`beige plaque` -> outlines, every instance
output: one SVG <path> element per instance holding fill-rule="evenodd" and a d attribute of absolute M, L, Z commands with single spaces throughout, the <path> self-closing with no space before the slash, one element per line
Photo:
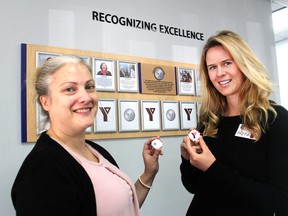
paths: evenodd
<path fill-rule="evenodd" d="M 145 94 L 157 94 L 172 95 L 176 95 L 176 88 L 175 71 L 175 67 L 171 66 L 167 66 L 141 63 L 141 81 L 142 93 Z"/>

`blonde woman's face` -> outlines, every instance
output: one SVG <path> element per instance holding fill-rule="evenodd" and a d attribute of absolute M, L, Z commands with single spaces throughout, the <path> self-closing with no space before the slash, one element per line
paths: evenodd
<path fill-rule="evenodd" d="M 227 99 L 234 98 L 239 96 L 239 90 L 244 80 L 242 73 L 237 66 L 229 53 L 221 46 L 217 46 L 210 48 L 207 52 L 206 57 L 206 61 L 208 73 L 210 80 L 214 86 L 222 95 L 227 97 Z"/>
<path fill-rule="evenodd" d="M 67 64 L 54 73 L 51 77 L 51 81 L 49 87 L 49 95 L 41 100 L 44 109 L 49 112 L 50 122 L 51 128 L 62 131 L 67 134 L 83 133 L 85 129 L 93 124 L 95 115 L 98 108 L 98 101 L 95 89 L 95 83 L 89 70 L 84 66 L 80 64 Z"/>

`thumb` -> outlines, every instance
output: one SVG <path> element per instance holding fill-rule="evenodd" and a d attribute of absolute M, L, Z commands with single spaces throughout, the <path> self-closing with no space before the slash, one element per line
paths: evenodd
<path fill-rule="evenodd" d="M 199 145 L 203 151 L 205 151 L 209 149 L 204 140 L 202 136 L 201 136 L 198 141 L 199 141 Z"/>

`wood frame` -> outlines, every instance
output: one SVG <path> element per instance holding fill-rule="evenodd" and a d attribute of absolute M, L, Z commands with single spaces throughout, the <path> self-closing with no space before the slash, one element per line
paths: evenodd
<path fill-rule="evenodd" d="M 79 50 L 64 48 L 26 44 L 21 44 L 21 141 L 26 143 L 30 142 L 34 142 L 38 139 L 37 128 L 36 102 L 34 86 L 33 82 L 36 70 L 36 52 L 63 54 L 72 54 L 84 57 L 92 64 L 92 62 L 87 59 L 98 58 L 118 60 L 130 62 L 146 63 L 158 65 L 164 65 L 176 67 L 180 67 L 197 68 L 197 65 L 178 62 L 166 61 L 154 59 L 131 56 L 120 55 L 100 52 Z M 97 140 L 98 139 L 107 139 L 130 138 L 158 136 L 182 136 L 188 133 L 186 130 L 169 130 L 151 131 L 119 132 L 118 130 L 115 132 L 94 132 L 94 130 L 88 130 L 86 136 L 87 139 Z M 117 100 L 118 99 L 146 100 L 157 100 L 161 101 L 165 100 L 190 101 L 198 101 L 200 97 L 183 95 L 170 95 L 142 94 L 138 92 L 117 92 L 119 91 L 112 92 L 100 91 L 97 92 L 98 98 L 113 99 Z"/>

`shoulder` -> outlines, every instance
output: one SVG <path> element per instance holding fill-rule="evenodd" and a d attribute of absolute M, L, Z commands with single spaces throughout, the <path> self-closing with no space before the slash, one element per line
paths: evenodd
<path fill-rule="evenodd" d="M 41 135 L 37 141 L 34 147 L 25 159 L 21 167 L 21 171 L 27 172 L 29 170 L 35 172 L 35 170 L 38 172 L 45 172 L 49 170 L 55 172 L 57 172 L 68 168 L 72 166 L 79 170 L 80 165 L 62 146 L 52 139 L 44 132 Z"/>
<path fill-rule="evenodd" d="M 275 104 L 272 104 L 272 106 L 275 110 L 276 112 L 276 116 L 275 118 L 275 114 L 270 111 L 269 114 L 269 118 L 270 128 L 274 128 L 280 132 L 282 132 L 287 131 L 288 125 L 288 112 L 283 106 Z"/>
<path fill-rule="evenodd" d="M 89 140 L 86 140 L 86 143 L 93 147 L 95 149 L 105 158 L 111 163 L 117 167 L 119 168 L 115 160 L 109 152 L 104 148 L 98 144 L 93 142 Z"/>
<path fill-rule="evenodd" d="M 275 110 L 277 114 L 276 119 L 283 120 L 283 119 L 287 120 L 288 118 L 288 113 L 287 108 L 286 110 L 283 106 L 276 104 L 272 104 L 272 106 Z M 270 115 L 271 117 L 271 112 Z"/>
<path fill-rule="evenodd" d="M 285 115 L 283 116 L 288 115 L 288 113 L 287 108 L 286 110 L 283 106 L 276 104 L 272 104 L 273 109 L 274 108 L 277 113 L 278 114 L 283 115 Z"/>

